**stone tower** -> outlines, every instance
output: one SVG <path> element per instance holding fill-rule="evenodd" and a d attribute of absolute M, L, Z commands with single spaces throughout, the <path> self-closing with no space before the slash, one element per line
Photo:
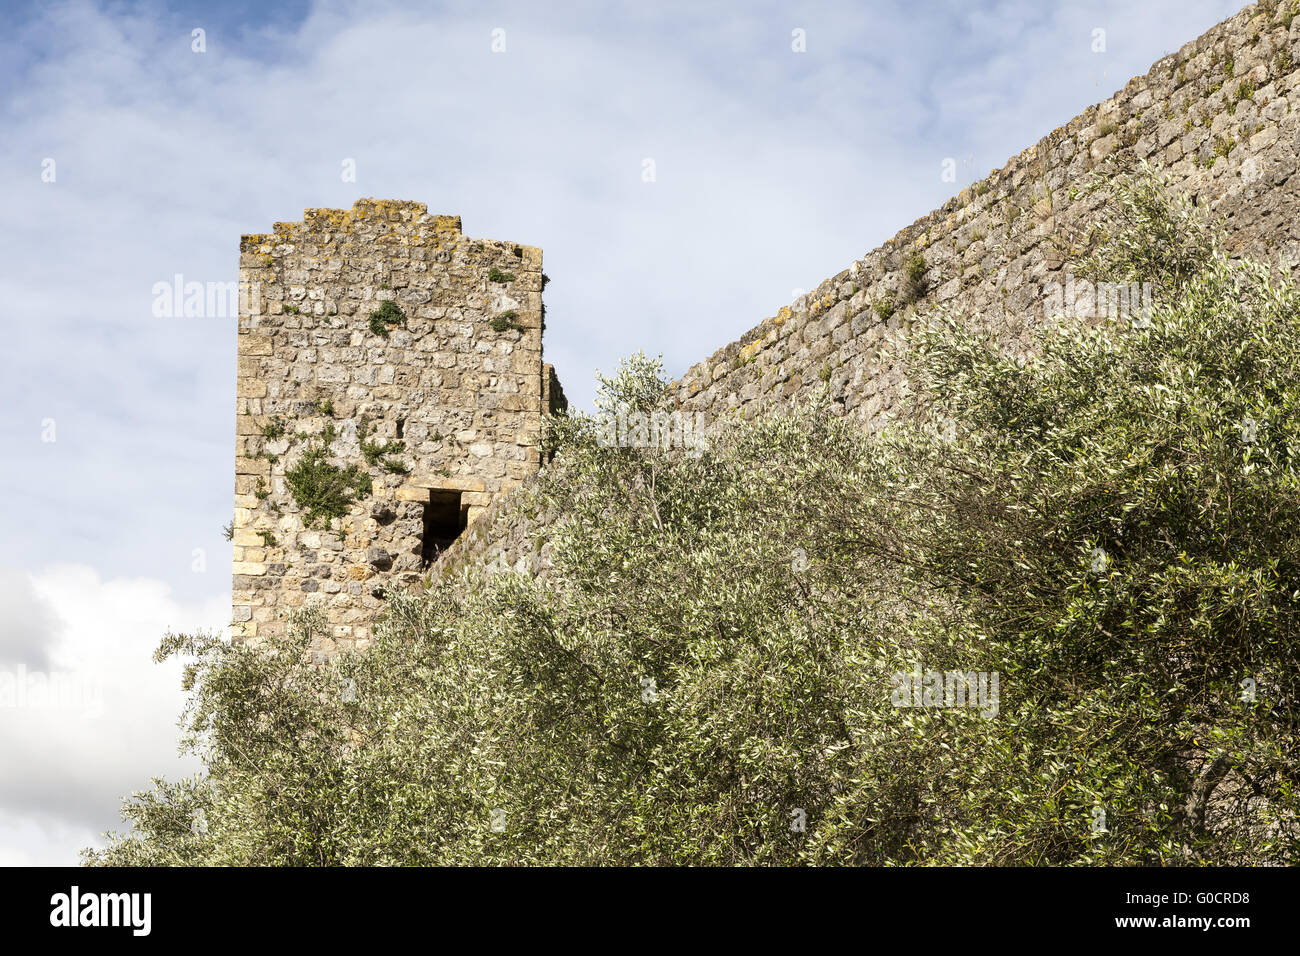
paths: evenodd
<path fill-rule="evenodd" d="M 497 496 L 512 489 L 540 467 L 539 435 L 542 416 L 564 407 L 564 398 L 551 366 L 542 362 L 542 254 L 539 248 L 463 236 L 459 217 L 428 215 L 425 204 L 361 199 L 350 210 L 308 209 L 300 223 L 275 223 L 273 233 L 241 237 L 232 618 L 237 641 L 281 632 L 287 611 L 311 602 L 324 607 L 333 634 L 317 649 L 325 653 L 365 646 L 389 589 L 418 583 L 426 566 Z"/>

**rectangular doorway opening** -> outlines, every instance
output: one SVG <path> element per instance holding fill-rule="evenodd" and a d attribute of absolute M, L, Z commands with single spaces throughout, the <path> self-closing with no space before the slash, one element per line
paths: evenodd
<path fill-rule="evenodd" d="M 423 563 L 427 566 L 437 559 L 438 555 L 452 544 L 467 526 L 468 506 L 461 503 L 461 492 L 437 489 L 430 489 L 430 498 L 424 507 L 422 557 Z"/>

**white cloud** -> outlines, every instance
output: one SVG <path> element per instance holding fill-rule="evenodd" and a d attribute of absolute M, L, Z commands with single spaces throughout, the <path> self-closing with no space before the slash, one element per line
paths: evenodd
<path fill-rule="evenodd" d="M 30 580 L 21 571 L 0 567 L 0 607 L 8 612 L 0 628 L 0 667 L 12 667 L 19 665 L 40 669 L 49 665 L 49 650 L 57 623 L 53 608 L 37 594 Z"/>
<path fill-rule="evenodd" d="M 194 604 L 177 603 L 165 582 L 145 579 L 103 580 L 92 567 L 66 564 L 23 577 L 26 588 L 10 587 L 1 592 L 0 621 L 32 618 L 32 603 L 39 605 L 48 629 L 40 635 L 50 663 L 46 671 L 0 663 L 0 750 L 5 771 L 0 777 L 0 863 L 73 864 L 78 849 L 107 829 L 117 828 L 121 796 L 146 787 L 152 776 L 181 777 L 198 769 L 195 760 L 177 755 L 178 720 L 184 705 L 178 661 L 154 664 L 150 658 L 166 630 L 222 629 L 230 616 L 227 594 Z M 66 691 L 59 700 L 40 699 L 37 694 L 55 681 Z M 27 676 L 27 700 L 15 690 L 18 677 Z M 0 580 L 11 579 L 17 572 L 4 568 Z"/>

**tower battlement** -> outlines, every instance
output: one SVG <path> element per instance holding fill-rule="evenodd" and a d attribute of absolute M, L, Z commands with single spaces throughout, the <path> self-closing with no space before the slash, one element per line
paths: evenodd
<path fill-rule="evenodd" d="M 323 605 L 333 634 L 319 649 L 325 653 L 365 645 L 390 588 L 418 583 L 426 566 L 491 502 L 540 468 L 541 417 L 563 406 L 563 394 L 553 370 L 542 361 L 542 250 L 510 242 L 465 237 L 458 216 L 430 215 L 424 203 L 363 198 L 350 209 L 307 209 L 301 222 L 275 223 L 272 232 L 241 237 L 235 482 L 233 604 L 237 640 L 281 632 L 287 612 L 309 601 Z"/>

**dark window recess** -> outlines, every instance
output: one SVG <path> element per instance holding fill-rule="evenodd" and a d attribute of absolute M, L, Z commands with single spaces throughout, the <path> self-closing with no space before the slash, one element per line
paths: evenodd
<path fill-rule="evenodd" d="M 433 562 L 441 552 L 451 545 L 466 527 L 468 506 L 461 504 L 461 493 L 457 491 L 446 491 L 435 489 L 430 491 L 430 500 L 424 505 L 422 561 L 427 565 Z"/>
<path fill-rule="evenodd" d="M 396 437 L 401 440 L 404 436 L 405 419 L 398 419 L 396 423 Z"/>

